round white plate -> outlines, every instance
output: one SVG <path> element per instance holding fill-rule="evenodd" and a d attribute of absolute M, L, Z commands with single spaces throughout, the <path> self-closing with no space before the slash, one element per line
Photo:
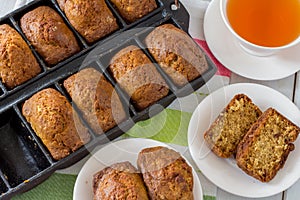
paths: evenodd
<path fill-rule="evenodd" d="M 297 139 L 295 143 L 295 150 L 291 152 L 284 166 L 277 174 L 274 179 L 267 183 L 263 183 L 253 178 L 242 171 L 236 164 L 235 159 L 231 158 L 225 159 L 219 157 L 212 153 L 205 143 L 203 136 L 204 133 L 209 127 L 223 109 L 236 94 L 243 93 L 250 97 L 255 104 L 263 111 L 270 107 L 273 107 L 297 125 L 300 126 L 300 112 L 296 105 L 292 103 L 289 99 L 280 93 L 268 87 L 256 84 L 243 83 L 241 84 L 233 84 L 220 89 L 207 96 L 198 106 L 194 112 L 191 119 L 188 130 L 188 139 L 189 149 L 196 164 L 203 174 L 212 182 L 222 189 L 236 195 L 254 198 L 270 196 L 285 190 L 298 180 L 300 176 L 300 139 Z"/>
<path fill-rule="evenodd" d="M 208 46 L 216 58 L 227 68 L 235 73 L 245 77 L 257 80 L 274 80 L 287 77 L 295 73 L 300 70 L 300 58 L 299 54 L 300 50 L 300 44 L 291 48 L 268 57 L 259 57 L 251 55 L 245 52 L 226 27 L 221 17 L 220 13 L 219 4 L 220 0 L 213 0 L 210 4 L 206 12 L 204 19 L 204 33 Z"/>
<path fill-rule="evenodd" d="M 117 162 L 128 161 L 136 167 L 136 163 L 138 154 L 142 149 L 149 147 L 160 146 L 164 146 L 173 149 L 175 149 L 163 143 L 156 141 L 148 139 L 126 139 L 113 142 L 104 147 L 96 152 L 84 165 L 79 173 L 75 183 L 73 194 L 73 200 L 93 200 L 92 180 L 94 174 L 106 167 Z M 202 188 L 197 174 L 193 168 L 194 186 L 193 190 L 194 194 L 194 198 L 198 200 L 202 200 L 203 198 Z M 187 159 L 185 159 L 190 166 L 192 166 Z"/>

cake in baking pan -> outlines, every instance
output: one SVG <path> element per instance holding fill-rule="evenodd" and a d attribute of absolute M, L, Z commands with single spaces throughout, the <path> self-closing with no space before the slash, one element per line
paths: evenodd
<path fill-rule="evenodd" d="M 177 86 L 182 86 L 195 79 L 201 76 L 208 68 L 208 64 L 204 54 L 199 47 L 187 33 L 171 24 L 164 24 L 157 27 L 145 38 L 145 42 L 148 49 L 156 61 L 169 76 Z"/>
<path fill-rule="evenodd" d="M 52 156 L 55 160 L 59 160 L 67 156 L 78 149 L 85 144 L 90 140 L 90 136 L 87 129 L 83 126 L 77 114 L 73 110 L 71 105 L 63 95 L 56 90 L 51 88 L 47 88 L 41 91 L 40 91 L 27 100 L 25 102 L 22 108 L 22 113 L 30 124 L 32 128 L 47 148 Z"/>
<path fill-rule="evenodd" d="M 20 20 L 20 25 L 22 30 L 26 36 L 38 53 L 42 56 L 46 63 L 50 65 L 54 65 L 63 60 L 74 54 L 80 50 L 80 48 L 75 37 L 73 33 L 67 26 L 64 22 L 62 18 L 56 11 L 51 8 L 47 6 L 41 6 L 29 12 L 24 15 Z"/>
<path fill-rule="evenodd" d="M 117 9 L 120 14 L 126 21 L 131 23 L 137 20 L 150 13 L 155 9 L 157 8 L 157 5 L 155 0 L 111 0 Z"/>
<path fill-rule="evenodd" d="M 74 28 L 90 43 L 94 42 L 99 39 L 111 33 L 119 28 L 118 24 L 116 19 L 106 4 L 104 0 L 57 0 L 59 5 Z"/>
<path fill-rule="evenodd" d="M 7 24 L 2 24 L 0 27 L 0 77 L 2 82 L 7 88 L 11 89 L 18 86 L 36 76 L 42 71 L 37 61 L 26 42 L 25 42 L 21 36 L 17 31 Z"/>
<path fill-rule="evenodd" d="M 73 75 L 64 81 L 64 86 L 70 95 L 73 101 L 81 111 L 83 114 L 83 116 L 86 120 L 91 126 L 95 133 L 100 134 L 105 132 L 114 127 L 126 119 L 126 114 L 120 99 L 118 95 L 113 87 L 105 78 L 100 72 L 93 68 L 86 68 Z"/>
<path fill-rule="evenodd" d="M 142 50 L 136 46 L 132 45 L 121 50 L 116 54 L 115 54 L 111 60 L 109 68 L 110 71 L 116 81 L 120 86 L 130 97 L 133 104 L 138 110 L 142 110 L 153 104 L 167 95 L 169 91 L 168 87 L 165 81 L 156 69 L 155 65 L 151 61 Z"/>

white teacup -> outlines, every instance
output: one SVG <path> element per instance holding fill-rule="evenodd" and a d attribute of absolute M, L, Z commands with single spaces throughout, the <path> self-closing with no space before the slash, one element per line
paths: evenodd
<path fill-rule="evenodd" d="M 287 49 L 295 45 L 300 44 L 300 35 L 298 38 L 291 42 L 285 45 L 281 46 L 273 47 L 261 46 L 250 42 L 246 40 L 236 33 L 235 31 L 230 24 L 227 15 L 227 4 L 228 0 L 220 0 L 220 10 L 223 21 L 228 29 L 234 37 L 235 38 L 236 38 L 243 49 L 248 53 L 255 56 L 269 56 L 274 54 L 282 50 Z"/>

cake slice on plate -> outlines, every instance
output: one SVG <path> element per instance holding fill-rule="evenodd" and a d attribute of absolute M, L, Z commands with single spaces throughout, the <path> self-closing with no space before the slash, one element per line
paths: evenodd
<path fill-rule="evenodd" d="M 294 150 L 294 146 L 293 142 L 296 140 L 300 130 L 298 126 L 297 126 L 273 108 L 269 108 L 264 112 L 255 124 L 251 128 L 245 136 L 238 146 L 236 159 L 239 167 L 248 174 L 259 180 L 263 182 L 268 182 L 274 178 L 278 171 L 283 167 L 288 156 L 290 152 Z"/>
<path fill-rule="evenodd" d="M 228 158 L 236 153 L 237 146 L 247 132 L 250 128 L 253 123 L 258 119 L 262 112 L 252 101 L 249 97 L 244 94 L 236 94 L 233 98 L 216 119 L 205 133 L 204 138 L 210 149 L 219 157 Z"/>

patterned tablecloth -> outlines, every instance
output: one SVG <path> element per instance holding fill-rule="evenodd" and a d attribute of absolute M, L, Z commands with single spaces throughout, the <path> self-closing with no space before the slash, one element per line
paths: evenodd
<path fill-rule="evenodd" d="M 210 1 L 194 0 L 181 0 L 190 13 L 191 19 L 189 32 L 194 37 L 196 42 L 200 45 L 213 60 L 219 69 L 217 73 L 207 84 L 191 95 L 175 100 L 166 110 L 148 120 L 137 123 L 134 127 L 118 139 L 117 140 L 123 139 L 129 137 L 149 138 L 171 144 L 189 160 L 197 171 L 201 182 L 205 200 L 212 199 L 216 199 L 216 193 L 217 187 L 204 177 L 193 162 L 188 150 L 187 137 L 187 131 L 190 119 L 194 110 L 201 100 L 205 98 L 210 93 L 217 89 L 229 84 L 229 80 L 230 72 L 221 65 L 211 54 L 206 44 L 203 34 L 203 16 Z M 23 194 L 17 196 L 12 199 L 16 200 L 54 200 L 63 199 L 65 200 L 72 199 L 73 189 L 77 175 L 83 165 L 90 156 L 93 156 L 93 151 L 91 154 L 73 166 L 63 170 L 60 170 L 55 173 L 47 180 L 33 189 Z M 0 10 L 0 17 L 15 9 L 27 3 L 32 0 L 0 0 L 1 5 Z"/>

